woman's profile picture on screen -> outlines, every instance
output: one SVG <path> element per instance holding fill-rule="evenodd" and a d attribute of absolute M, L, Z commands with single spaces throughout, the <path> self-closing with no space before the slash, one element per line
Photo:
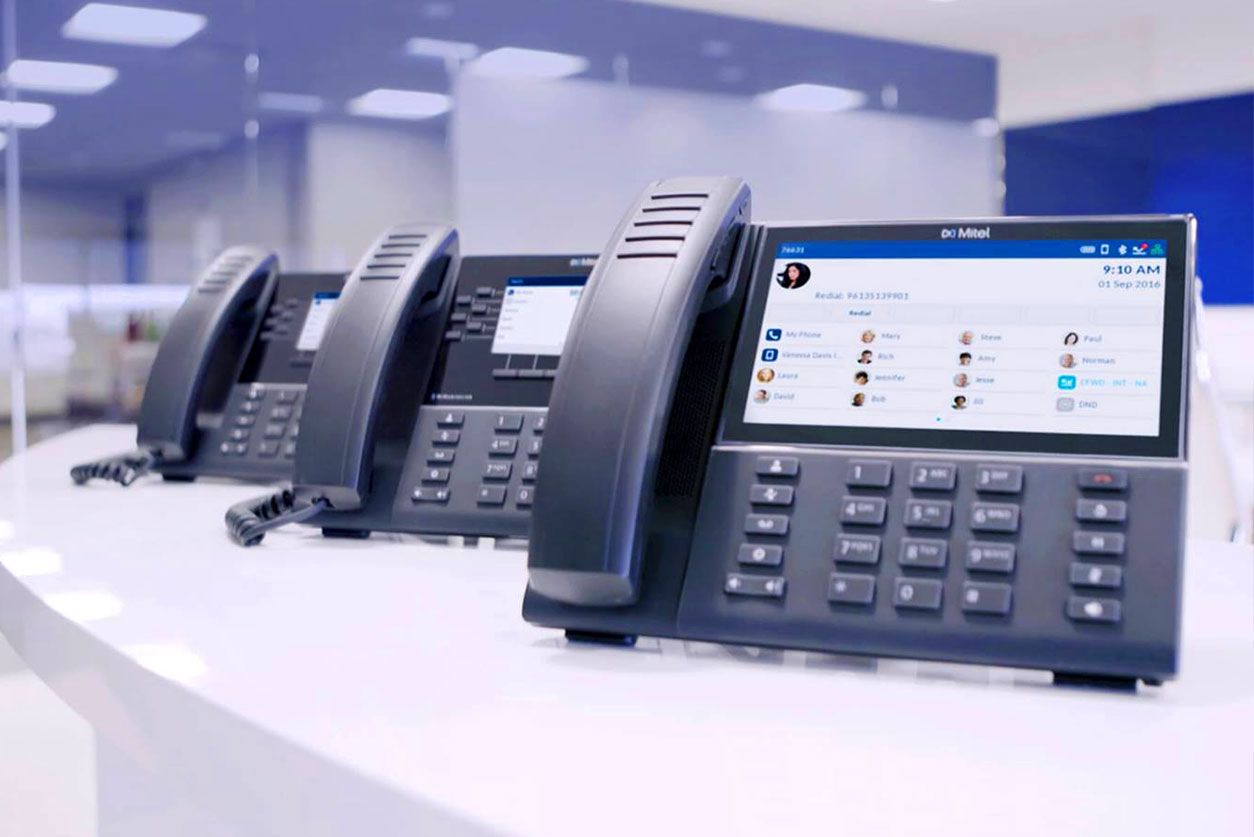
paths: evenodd
<path fill-rule="evenodd" d="M 804 264 L 796 262 L 792 262 L 787 264 L 784 270 L 776 276 L 777 283 L 782 287 L 788 289 L 796 289 L 802 287 L 809 281 L 811 274 L 810 268 Z"/>

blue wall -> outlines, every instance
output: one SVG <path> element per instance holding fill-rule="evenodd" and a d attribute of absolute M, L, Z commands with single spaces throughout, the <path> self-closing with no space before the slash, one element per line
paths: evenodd
<path fill-rule="evenodd" d="M 1014 215 L 1191 212 L 1198 217 L 1198 274 L 1202 279 L 1207 303 L 1254 303 L 1254 93 L 1157 107 L 1151 110 L 1006 131 L 1006 212 Z"/>

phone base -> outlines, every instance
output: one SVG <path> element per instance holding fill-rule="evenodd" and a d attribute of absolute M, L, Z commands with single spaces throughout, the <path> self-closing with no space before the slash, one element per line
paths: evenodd
<path fill-rule="evenodd" d="M 321 530 L 324 537 L 332 538 L 355 539 L 368 539 L 371 534 L 370 530 L 324 527 Z"/>
<path fill-rule="evenodd" d="M 1151 686 L 1160 686 L 1163 681 L 1152 678 L 1144 678 L 1089 674 L 1082 674 L 1054 671 L 1053 676 L 1053 682 L 1055 686 L 1105 689 L 1115 691 L 1136 691 L 1138 679 Z"/>
<path fill-rule="evenodd" d="M 633 647 L 638 639 L 636 634 L 625 634 L 573 629 L 565 629 L 565 636 L 569 642 L 592 643 L 625 647 Z"/>
<path fill-rule="evenodd" d="M 191 483 L 196 480 L 196 476 L 188 474 L 162 474 L 162 478 L 164 482 L 185 483 Z"/>

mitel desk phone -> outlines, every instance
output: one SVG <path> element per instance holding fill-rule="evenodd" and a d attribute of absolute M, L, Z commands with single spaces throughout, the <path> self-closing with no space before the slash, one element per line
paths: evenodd
<path fill-rule="evenodd" d="M 1186 483 L 1185 429 L 1194 225 L 1189 216 L 784 225 L 751 225 L 749 189 L 736 179 L 695 178 L 656 181 L 631 208 L 591 274 L 548 409 L 551 443 L 543 453 L 532 522 L 524 618 L 579 638 L 624 641 L 640 634 L 766 646 L 1038 668 L 1055 672 L 1055 679 L 1127 687 L 1173 677 L 1177 669 Z"/>
<path fill-rule="evenodd" d="M 222 252 L 195 282 L 160 344 L 144 391 L 138 423 L 138 448 L 135 452 L 73 467 L 70 475 L 79 484 L 98 477 L 127 485 L 151 470 L 168 480 L 188 481 L 200 476 L 226 477 L 254 481 L 279 481 L 291 474 L 306 382 L 323 332 L 335 307 L 346 276 L 342 273 L 280 273 L 276 255 L 257 247 L 236 246 Z"/>
<path fill-rule="evenodd" d="M 232 506 L 226 517 L 228 532 L 241 545 L 256 545 L 268 530 L 290 522 L 307 522 L 331 536 L 365 536 L 377 530 L 446 535 L 526 536 L 546 421 L 546 409 L 567 329 L 595 258 L 588 256 L 458 256 L 457 234 L 452 228 L 409 225 L 387 231 L 349 277 L 336 318 L 330 326 L 311 372 L 291 488 Z"/>

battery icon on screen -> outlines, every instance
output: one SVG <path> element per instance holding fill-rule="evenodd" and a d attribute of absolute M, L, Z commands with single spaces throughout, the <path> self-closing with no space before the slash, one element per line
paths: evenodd
<path fill-rule="evenodd" d="M 1098 251 L 1095 245 L 1081 245 L 1080 250 L 1081 254 L 1094 254 Z"/>

